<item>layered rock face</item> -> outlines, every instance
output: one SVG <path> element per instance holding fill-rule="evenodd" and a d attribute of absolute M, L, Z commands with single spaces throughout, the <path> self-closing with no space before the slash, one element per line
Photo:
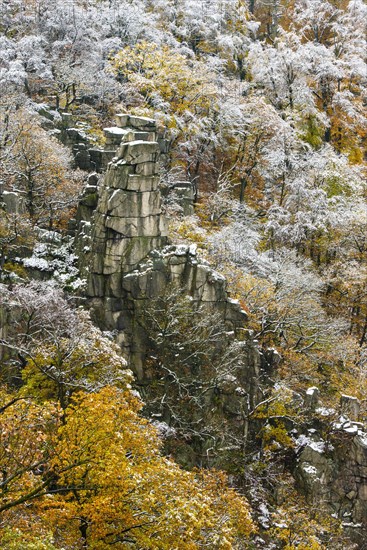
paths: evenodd
<path fill-rule="evenodd" d="M 158 143 L 134 140 L 122 144 L 117 152 L 117 156 L 110 165 L 101 191 L 94 222 L 95 227 L 93 237 L 91 276 L 89 282 L 88 293 L 92 296 L 120 296 L 121 276 L 134 269 L 138 264 L 152 249 L 164 247 L 167 242 L 166 233 L 162 216 L 160 193 L 158 189 L 157 165 Z"/>
<path fill-rule="evenodd" d="M 157 134 L 154 120 L 126 115 L 117 115 L 117 127 L 106 129 L 110 148 L 112 142 L 118 147 L 116 155 L 110 163 L 99 191 L 98 205 L 94 214 L 87 293 L 95 320 L 104 328 L 117 332 L 117 340 L 129 359 L 138 379 L 145 380 L 144 361 L 147 336 L 137 321 L 148 301 L 158 297 L 165 293 L 169 285 L 175 284 L 191 297 L 194 303 L 203 305 L 220 314 L 226 327 L 235 333 L 243 328 L 246 321 L 246 315 L 237 303 L 229 298 L 225 288 L 225 279 L 214 271 L 197 256 L 195 247 L 182 245 L 178 246 L 169 245 L 166 230 L 166 221 L 161 210 L 161 196 L 159 188 L 158 159 L 163 144 L 156 142 Z M 252 378 L 256 378 L 260 364 L 260 354 L 253 345 L 249 360 L 251 364 Z"/>
<path fill-rule="evenodd" d="M 332 441 L 327 446 L 320 442 L 306 444 L 300 455 L 296 476 L 300 485 L 309 497 L 310 502 L 317 504 L 324 503 L 331 507 L 345 523 L 345 527 L 357 530 L 367 524 L 367 434 L 357 429 L 348 429 L 338 430 L 333 434 Z"/>

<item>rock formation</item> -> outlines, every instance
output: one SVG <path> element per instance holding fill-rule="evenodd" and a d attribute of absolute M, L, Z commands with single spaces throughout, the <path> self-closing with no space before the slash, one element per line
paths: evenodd
<path fill-rule="evenodd" d="M 205 394 L 207 411 L 199 410 L 205 421 L 215 421 L 220 430 L 229 424 L 232 438 L 243 439 L 247 435 L 250 410 L 258 403 L 260 378 L 262 372 L 277 366 L 280 359 L 275 349 L 261 351 L 246 327 L 247 316 L 238 303 L 230 298 L 226 290 L 226 280 L 198 256 L 194 245 L 171 245 L 167 236 L 165 217 L 162 212 L 158 157 L 166 149 L 166 142 L 158 135 L 154 120 L 119 114 L 116 127 L 106 129 L 106 151 L 98 151 L 100 168 L 110 159 L 105 176 L 91 172 L 80 203 L 72 235 L 76 233 L 75 244 L 71 235 L 63 239 L 54 232 L 39 231 L 38 244 L 30 258 L 23 258 L 23 264 L 32 278 L 43 279 L 58 273 L 61 281 L 73 290 L 79 290 L 78 270 L 75 264 L 78 260 L 80 273 L 87 277 L 87 300 L 95 320 L 102 329 L 112 331 L 136 375 L 139 383 L 148 388 L 146 394 L 149 400 L 149 387 L 154 381 L 147 367 L 146 355 L 149 336 L 147 326 L 140 322 L 150 303 L 166 293 L 172 287 L 180 288 L 189 297 L 194 307 L 207 308 L 209 315 L 215 312 L 230 338 L 240 341 L 241 369 L 225 374 L 216 381 L 215 392 Z M 362 541 L 367 523 L 367 434 L 360 420 L 360 403 L 356 398 L 342 395 L 338 412 L 320 406 L 321 395 L 317 387 L 307 389 L 303 406 L 309 422 L 302 426 L 297 438 L 293 464 L 293 473 L 298 485 L 312 505 L 323 506 L 342 520 L 345 527 L 358 542 Z M 1 208 L 12 214 L 22 213 L 24 206 L 17 194 L 3 191 L 0 195 Z M 185 181 L 176 186 L 176 195 L 182 199 L 182 211 L 187 214 L 192 214 L 193 191 Z M 205 443 L 199 452 L 197 446 L 180 447 L 184 462 L 194 464 L 200 452 L 207 451 Z M 0 308 L 0 337 L 4 338 L 10 322 L 4 308 Z M 223 468 L 222 454 L 216 464 Z M 67 270 L 60 271 L 60 264 L 68 266 Z"/>
<path fill-rule="evenodd" d="M 340 401 L 340 411 L 318 407 L 314 412 L 319 418 L 314 417 L 313 423 L 315 427 L 300 436 L 297 442 L 297 454 L 295 472 L 295 476 L 299 486 L 305 494 L 310 504 L 326 508 L 343 520 L 343 524 L 352 538 L 359 543 L 367 524 L 367 435 L 364 424 L 358 421 L 360 402 L 354 397 L 342 395 Z"/>
<path fill-rule="evenodd" d="M 108 147 L 113 143 L 118 147 L 116 155 L 110 163 L 99 191 L 98 203 L 94 216 L 87 292 L 92 310 L 98 323 L 105 328 L 118 332 L 117 340 L 130 360 L 139 380 L 144 378 L 143 368 L 146 336 L 136 322 L 137 310 L 143 308 L 145 301 L 160 296 L 169 284 L 175 283 L 186 291 L 196 303 L 205 304 L 222 315 L 223 323 L 232 331 L 243 329 L 247 318 L 237 302 L 230 299 L 226 291 L 225 279 L 213 270 L 197 256 L 194 246 L 170 245 L 167 238 L 166 221 L 161 210 L 161 194 L 159 189 L 158 158 L 163 144 L 156 141 L 157 134 L 154 120 L 126 115 L 117 115 L 117 127 L 107 129 Z M 260 356 L 254 347 L 253 355 L 254 377 L 259 367 Z"/>

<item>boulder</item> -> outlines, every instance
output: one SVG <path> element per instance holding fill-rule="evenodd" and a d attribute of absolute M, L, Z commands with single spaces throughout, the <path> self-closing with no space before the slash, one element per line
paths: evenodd
<path fill-rule="evenodd" d="M 311 410 L 315 411 L 318 405 L 319 397 L 320 392 L 318 388 L 316 387 L 311 387 L 306 390 L 305 401 L 304 399 L 305 406 Z"/>
<path fill-rule="evenodd" d="M 361 405 L 359 400 L 355 397 L 350 396 L 346 395 L 342 395 L 340 399 L 341 414 L 351 420 L 357 421 L 359 420 L 360 412 Z"/>
<path fill-rule="evenodd" d="M 10 214 L 19 214 L 24 213 L 25 209 L 24 202 L 22 198 L 18 193 L 14 192 L 3 191 L 0 197 L 0 202 L 3 203 L 5 211 Z"/>

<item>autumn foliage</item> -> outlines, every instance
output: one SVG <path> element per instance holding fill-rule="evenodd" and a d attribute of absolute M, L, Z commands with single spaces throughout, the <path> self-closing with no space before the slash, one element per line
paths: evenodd
<path fill-rule="evenodd" d="M 109 548 L 111 544 L 120 549 L 134 543 L 141 548 L 201 548 L 209 545 L 214 548 L 244 547 L 253 527 L 246 501 L 233 490 L 228 488 L 226 476 L 219 472 L 189 472 L 181 470 L 174 462 L 161 456 L 159 439 L 155 428 L 138 414 L 142 402 L 127 390 L 107 387 L 96 393 L 77 393 L 63 414 L 56 404 L 48 402 L 38 406 L 32 399 L 15 398 L 9 394 L 2 393 L 1 425 L 2 433 L 1 470 L 3 474 L 1 489 L 2 537 L 7 537 L 9 528 L 21 531 L 26 539 L 37 532 L 41 538 L 52 532 L 55 548 Z"/>

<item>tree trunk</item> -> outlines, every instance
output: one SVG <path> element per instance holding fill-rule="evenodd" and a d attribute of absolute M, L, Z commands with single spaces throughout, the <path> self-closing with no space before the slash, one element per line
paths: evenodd
<path fill-rule="evenodd" d="M 240 184 L 241 182 L 240 195 L 240 203 L 243 203 L 244 201 L 244 196 L 247 185 L 247 181 L 246 178 L 242 178 Z"/>
<path fill-rule="evenodd" d="M 81 517 L 80 520 L 79 530 L 81 535 L 82 541 L 82 548 L 87 548 L 88 546 L 87 539 L 87 535 L 88 523 L 86 519 L 86 518 Z"/>

